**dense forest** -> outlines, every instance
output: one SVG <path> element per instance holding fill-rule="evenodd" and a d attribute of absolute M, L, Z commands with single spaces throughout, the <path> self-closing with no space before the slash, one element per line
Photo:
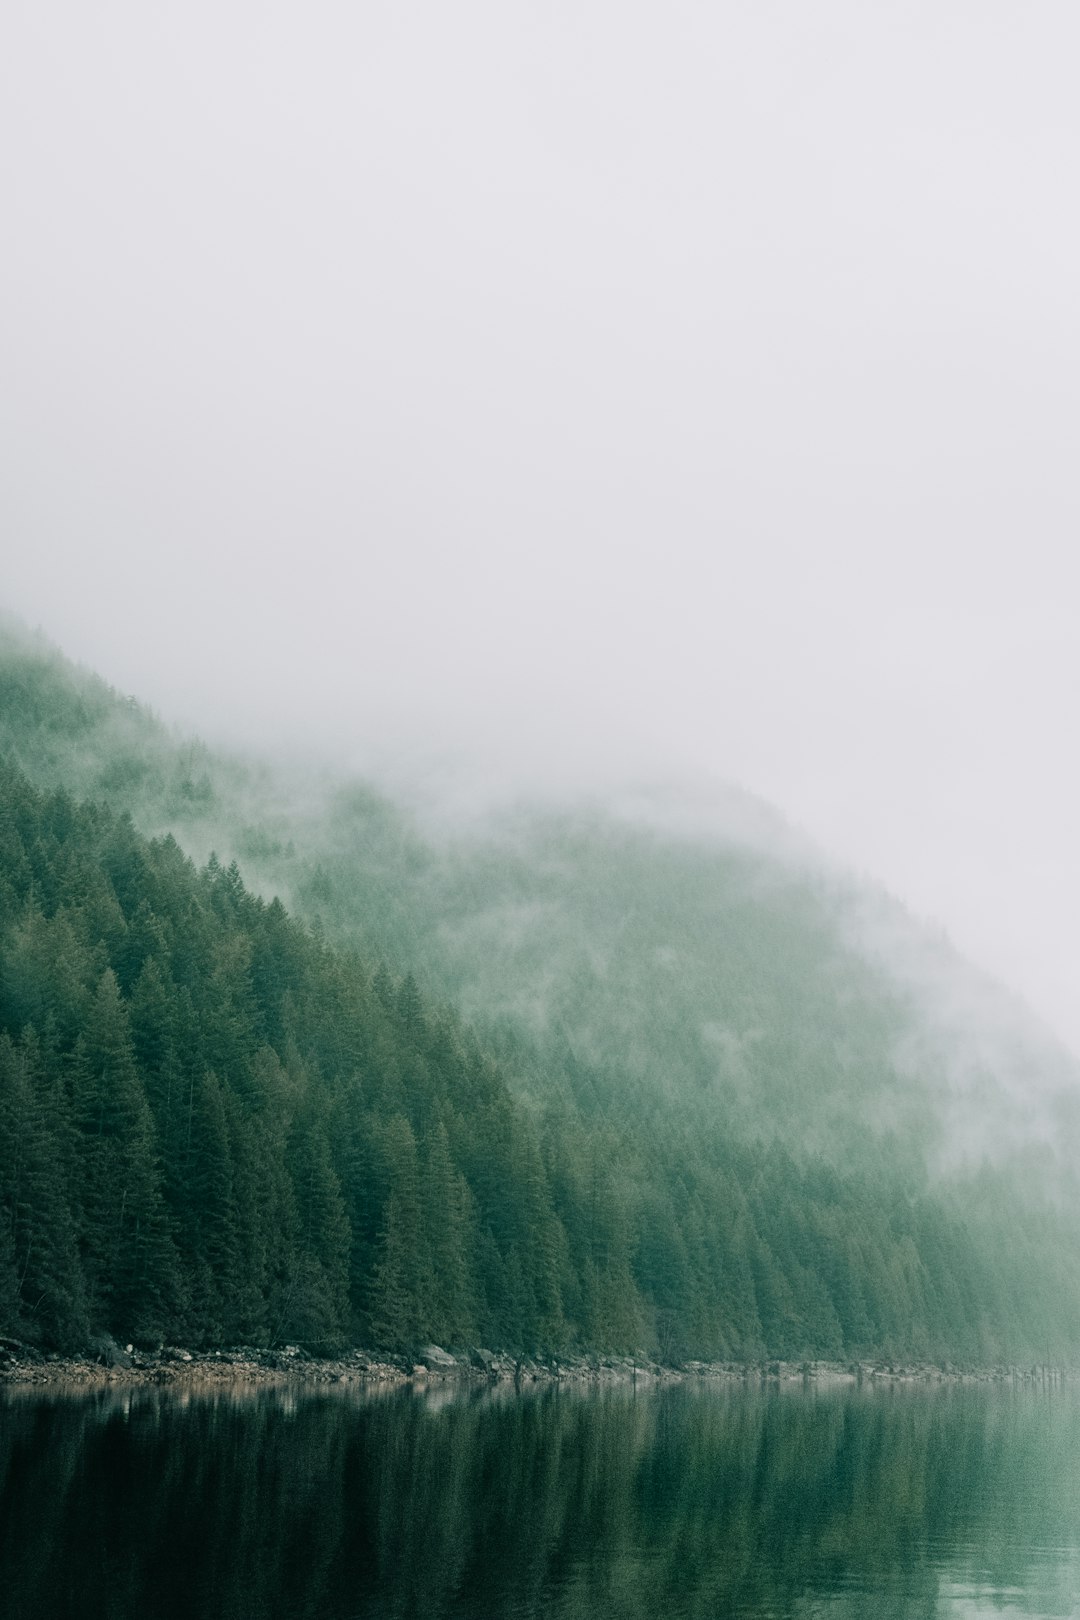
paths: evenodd
<path fill-rule="evenodd" d="M 171 834 L 196 862 L 237 860 L 249 888 L 321 927 L 327 940 L 383 960 L 398 975 L 412 974 L 426 996 L 455 1005 L 491 1047 L 512 1052 L 509 1080 L 531 1098 L 570 1091 L 582 1105 L 677 1113 L 742 1139 L 775 1140 L 798 1156 L 809 1150 L 844 1168 L 902 1158 L 913 1176 L 1006 1161 L 1075 1202 L 1080 1151 L 1080 1063 L 1001 987 L 982 977 L 886 896 L 831 869 L 766 806 L 734 790 L 637 796 L 637 803 L 518 804 L 458 818 L 426 815 L 365 783 L 306 767 L 224 754 L 170 730 L 140 705 L 65 660 L 44 641 L 0 620 L 0 748 L 38 787 L 62 789 L 130 814 L 143 834 Z"/>
<path fill-rule="evenodd" d="M 0 772 L 0 1331 L 72 1348 L 103 1329 L 142 1342 L 361 1344 L 404 1350 L 428 1340 L 529 1353 L 639 1351 L 672 1359 L 893 1355 L 955 1360 L 1070 1359 L 1080 1323 L 1080 1245 L 1074 1204 L 1026 1195 L 1020 1168 L 982 1163 L 946 1179 L 930 1173 L 918 1132 L 861 1131 L 857 1155 L 755 1128 L 733 1092 L 719 1085 L 687 1107 L 636 1067 L 551 1027 L 500 1013 L 470 1020 L 407 962 L 408 930 L 386 908 L 393 881 L 389 833 L 377 845 L 382 872 L 364 925 L 362 863 L 332 885 L 283 838 L 289 820 L 279 804 L 242 834 L 263 849 L 253 892 L 235 860 L 186 853 L 182 829 L 240 824 L 223 800 L 250 790 L 250 769 L 226 762 L 192 775 L 193 754 L 142 711 L 18 638 L 0 663 L 0 712 L 7 758 Z M 814 1090 L 836 1010 L 815 1005 L 804 976 L 788 993 L 807 1021 L 807 1089 Z M 329 917 L 291 914 L 264 881 L 275 848 L 292 869 L 301 910 L 305 883 L 323 882 Z M 781 1108 L 799 1070 L 798 1025 L 789 1015 L 763 1107 Z M 637 996 L 661 1019 L 671 975 L 654 953 L 654 981 L 636 965 Z M 747 892 L 729 921 L 775 980 Z M 895 1004 L 866 994 L 849 1021 L 866 1031 Z M 837 1048 L 845 1089 L 882 1084 Z M 401 890 L 415 883 L 416 845 L 400 836 Z M 765 899 L 763 912 L 783 963 L 785 929 Z"/>

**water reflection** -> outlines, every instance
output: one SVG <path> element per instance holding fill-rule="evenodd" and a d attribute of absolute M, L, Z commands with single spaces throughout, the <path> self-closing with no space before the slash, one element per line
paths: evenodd
<path fill-rule="evenodd" d="M 557 1620 L 714 1620 L 718 1617 L 905 1617 L 1060 1616 L 1080 1613 L 1080 1404 L 1071 1390 L 723 1391 L 684 1387 L 664 1391 L 450 1396 L 446 1389 L 378 1396 L 236 1389 L 203 1397 L 139 1390 L 51 1400 L 11 1394 L 0 1405 L 0 1611 L 16 1620 L 69 1616 L 351 1620 L 355 1617 L 553 1617 Z"/>

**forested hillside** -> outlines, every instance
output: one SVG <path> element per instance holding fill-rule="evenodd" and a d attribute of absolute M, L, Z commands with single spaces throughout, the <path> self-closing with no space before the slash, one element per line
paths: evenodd
<path fill-rule="evenodd" d="M 145 841 L 125 816 L 34 789 L 10 766 L 2 774 L 0 1128 L 0 1310 L 7 1330 L 74 1344 L 95 1326 L 138 1337 L 215 1341 L 296 1338 L 323 1345 L 350 1339 L 402 1348 L 426 1337 L 530 1350 L 576 1347 L 704 1355 L 849 1354 L 864 1350 L 991 1357 L 1046 1342 L 1064 1345 L 1075 1326 L 1078 1254 L 1047 1216 L 1010 1231 L 1007 1249 L 973 1239 L 966 1222 L 941 1199 L 732 1142 L 720 1128 L 708 1140 L 653 1124 L 638 1135 L 566 1103 L 534 1113 L 512 1098 L 503 1073 L 447 1012 L 424 1004 L 414 984 L 339 952 L 245 889 L 235 867 L 193 867 L 173 840 Z"/>
<path fill-rule="evenodd" d="M 935 1070 L 906 1081 L 893 1055 L 909 1032 L 904 997 L 839 936 L 828 898 L 751 849 L 699 852 L 635 829 L 562 827 L 545 848 L 537 833 L 456 852 L 426 844 L 381 798 L 355 795 L 322 820 L 297 812 L 269 777 L 258 817 L 252 770 L 201 753 L 31 639 L 9 636 L 0 670 L 0 1120 L 0 1330 L 72 1347 L 96 1329 L 153 1340 L 357 1343 L 405 1349 L 427 1339 L 527 1352 L 641 1350 L 670 1357 L 906 1355 L 969 1360 L 1071 1358 L 1080 1323 L 1080 1230 L 1064 1176 L 1043 1203 L 1022 1182 L 1025 1159 L 933 1176 L 931 1146 L 946 1124 L 933 1107 Z M 236 863 L 204 858 L 211 829 L 253 869 L 261 893 L 250 892 Z M 723 1016 L 707 1029 L 694 1009 L 712 995 Z M 272 895 L 275 887 L 308 911 L 299 921 Z M 723 957 L 730 969 L 717 987 L 707 964 Z M 1032 1132 L 1024 1154 L 1050 1152 Z"/>
<path fill-rule="evenodd" d="M 882 1154 L 918 1173 L 977 1169 L 984 1157 L 1011 1163 L 1074 1198 L 1080 1151 L 1080 1066 L 1039 1023 L 884 896 L 829 869 L 764 806 L 732 791 L 682 813 L 682 824 L 652 805 L 509 811 L 433 825 L 364 784 L 224 755 L 169 730 L 141 706 L 68 663 L 41 638 L 0 620 L 0 747 L 38 787 L 58 787 L 130 812 L 142 833 L 171 833 L 196 861 L 237 859 L 248 886 L 322 927 L 327 938 L 378 957 L 460 1011 L 510 1058 L 514 1079 L 527 1072 L 527 1092 L 573 1093 L 582 1108 L 678 1111 L 737 1134 L 873 1170 Z"/>

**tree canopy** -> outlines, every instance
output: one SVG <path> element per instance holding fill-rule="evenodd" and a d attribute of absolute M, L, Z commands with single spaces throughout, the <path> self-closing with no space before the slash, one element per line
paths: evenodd
<path fill-rule="evenodd" d="M 1064 1348 L 1077 1329 L 1077 1248 L 1066 1216 L 1002 1201 L 1002 1191 L 912 1189 L 881 1160 L 870 1175 L 785 1149 L 639 1109 L 585 1074 L 530 1100 L 509 1040 L 495 1053 L 455 1013 L 373 958 L 344 950 L 246 886 L 235 863 L 194 865 L 171 836 L 148 840 L 125 813 L 34 787 L 13 764 L 0 767 L 0 1324 L 5 1331 L 73 1347 L 97 1329 L 147 1341 L 365 1343 L 402 1350 L 428 1339 L 524 1352 L 637 1350 L 670 1357 L 848 1356 L 870 1352 L 985 1360 Z"/>

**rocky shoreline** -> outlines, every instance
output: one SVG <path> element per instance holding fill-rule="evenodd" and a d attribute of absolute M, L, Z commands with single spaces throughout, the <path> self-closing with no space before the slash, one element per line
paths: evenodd
<path fill-rule="evenodd" d="M 477 1347 L 455 1355 L 435 1345 L 424 1346 L 414 1357 L 357 1349 L 333 1356 L 316 1355 L 297 1345 L 198 1350 L 172 1346 L 144 1349 L 101 1338 L 80 1358 L 38 1350 L 15 1339 L 0 1337 L 0 1385 L 87 1389 L 118 1385 L 150 1385 L 192 1388 L 243 1384 L 382 1387 L 442 1384 L 515 1387 L 545 1385 L 626 1385 L 631 1387 L 692 1382 L 769 1387 L 841 1387 L 953 1384 L 1057 1384 L 1074 1379 L 1074 1370 L 1034 1366 L 973 1367 L 885 1361 L 833 1362 L 687 1362 L 672 1366 L 630 1357 L 591 1358 L 571 1356 L 544 1359 L 518 1358 Z"/>

